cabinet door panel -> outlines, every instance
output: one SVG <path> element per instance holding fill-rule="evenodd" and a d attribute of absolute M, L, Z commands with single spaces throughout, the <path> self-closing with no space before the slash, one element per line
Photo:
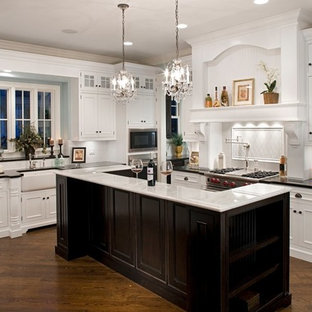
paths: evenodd
<path fill-rule="evenodd" d="M 56 190 L 51 190 L 46 192 L 47 196 L 45 197 L 47 198 L 46 205 L 47 205 L 46 212 L 46 218 L 53 219 L 57 220 L 56 219 Z"/>
<path fill-rule="evenodd" d="M 109 222 L 108 215 L 107 192 L 107 188 L 103 186 L 99 185 L 94 185 L 92 195 L 92 205 L 90 211 L 90 240 L 92 245 L 99 249 L 107 254 L 109 253 Z"/>
<path fill-rule="evenodd" d="M 43 195 L 42 192 L 30 192 L 30 194 L 22 195 L 22 211 L 23 223 L 31 223 L 35 221 L 43 220 L 45 217 L 45 203 L 46 199 Z"/>
<path fill-rule="evenodd" d="M 0 210 L 0 227 L 6 227 L 8 224 L 8 204 L 7 193 L 5 192 L 0 192 L 0 201 L 1 205 Z"/>
<path fill-rule="evenodd" d="M 56 179 L 57 185 L 56 183 L 57 205 L 57 243 L 58 247 L 62 248 L 67 249 L 68 245 L 68 216 L 67 193 L 67 177 L 57 176 Z"/>
<path fill-rule="evenodd" d="M 132 197 L 130 192 L 123 191 L 116 189 L 111 189 L 110 192 L 111 220 L 111 252 L 112 256 L 120 259 L 134 266 L 134 233 L 133 206 L 131 201 Z"/>
<path fill-rule="evenodd" d="M 98 113 L 97 94 L 91 93 L 86 93 L 81 95 L 81 115 L 82 133 L 82 137 L 97 137 L 98 135 Z"/>
<path fill-rule="evenodd" d="M 303 242 L 304 246 L 310 249 L 312 248 L 312 210 L 303 208 L 305 209 L 302 209 L 303 227 Z"/>
<path fill-rule="evenodd" d="M 136 195 L 136 205 L 137 235 L 138 254 L 137 255 L 137 265 L 139 269 L 161 280 L 165 280 L 165 247 L 164 224 L 164 202 L 160 199 Z"/>
<path fill-rule="evenodd" d="M 185 206 L 175 203 L 168 203 L 168 220 L 169 242 L 169 274 L 168 285 L 180 290 L 185 294 L 187 290 L 187 270 L 188 248 L 188 239 L 189 235 L 190 223 L 189 208 Z"/>
<path fill-rule="evenodd" d="M 115 107 L 116 105 L 112 98 L 104 95 L 99 95 L 98 98 L 98 123 L 99 137 L 109 137 L 114 138 L 115 134 Z"/>

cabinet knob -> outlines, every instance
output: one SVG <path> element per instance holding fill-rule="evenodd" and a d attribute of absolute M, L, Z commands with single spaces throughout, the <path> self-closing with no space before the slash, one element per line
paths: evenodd
<path fill-rule="evenodd" d="M 292 211 L 295 213 L 297 213 L 297 211 L 295 210 Z"/>
<path fill-rule="evenodd" d="M 312 131 L 310 131 L 309 134 L 312 135 Z"/>
<path fill-rule="evenodd" d="M 302 195 L 300 193 L 296 193 L 295 196 L 297 198 L 302 198 Z"/>
<path fill-rule="evenodd" d="M 299 211 L 299 214 L 302 214 L 302 211 Z"/>
<path fill-rule="evenodd" d="M 47 197 L 47 201 L 49 198 L 50 197 Z"/>
<path fill-rule="evenodd" d="M 45 200 L 45 196 L 44 198 L 41 199 Z"/>
<path fill-rule="evenodd" d="M 101 133 L 101 131 L 98 132 Z"/>
<path fill-rule="evenodd" d="M 98 131 L 95 132 L 98 133 Z"/>
<path fill-rule="evenodd" d="M 188 177 L 184 177 L 184 180 L 187 181 L 188 181 Z"/>
<path fill-rule="evenodd" d="M 307 64 L 310 66 L 312 66 L 312 63 L 311 62 Z"/>

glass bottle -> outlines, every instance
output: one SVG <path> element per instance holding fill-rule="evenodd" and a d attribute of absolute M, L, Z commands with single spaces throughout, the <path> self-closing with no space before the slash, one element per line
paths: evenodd
<path fill-rule="evenodd" d="M 280 164 L 279 175 L 282 177 L 286 177 L 287 175 L 287 160 L 286 156 L 282 155 L 281 154 L 280 160 Z"/>
<path fill-rule="evenodd" d="M 217 85 L 215 88 L 215 98 L 213 103 L 213 107 L 220 107 L 220 102 L 218 98 L 218 94 Z"/>
<path fill-rule="evenodd" d="M 212 99 L 209 93 L 208 93 L 205 99 L 205 106 L 206 108 L 211 107 L 212 107 Z"/>
<path fill-rule="evenodd" d="M 223 89 L 221 95 L 221 106 L 229 106 L 229 100 L 228 93 L 226 89 L 226 86 L 223 86 Z"/>

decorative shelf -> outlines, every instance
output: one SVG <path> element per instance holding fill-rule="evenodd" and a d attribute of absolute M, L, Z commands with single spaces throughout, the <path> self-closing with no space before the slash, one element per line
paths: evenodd
<path fill-rule="evenodd" d="M 277 104 L 263 104 L 243 106 L 235 106 L 212 108 L 192 108 L 190 111 L 190 122 L 196 123 L 217 122 L 261 121 L 302 121 L 306 120 L 306 104 L 298 103 L 279 103 Z"/>

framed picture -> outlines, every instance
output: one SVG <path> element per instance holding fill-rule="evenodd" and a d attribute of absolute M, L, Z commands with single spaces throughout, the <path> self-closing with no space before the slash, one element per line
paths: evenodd
<path fill-rule="evenodd" d="M 249 78 L 251 79 L 235 80 L 233 82 L 233 106 L 248 105 L 253 105 L 254 103 L 254 83 L 255 79 L 253 78 Z"/>
<path fill-rule="evenodd" d="M 73 147 L 72 150 L 72 163 L 85 163 L 86 161 L 86 147 Z"/>

